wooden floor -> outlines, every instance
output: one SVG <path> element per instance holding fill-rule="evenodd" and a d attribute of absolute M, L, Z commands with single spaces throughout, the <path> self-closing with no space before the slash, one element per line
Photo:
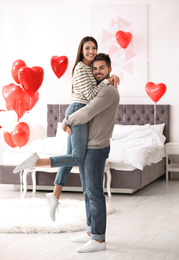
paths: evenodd
<path fill-rule="evenodd" d="M 80 259 L 91 260 L 164 260 L 179 260 L 179 180 L 170 180 L 167 184 L 164 179 L 159 179 L 142 190 L 132 195 L 126 195 L 114 194 L 110 200 L 106 195 L 106 198 L 111 207 L 115 208 L 116 212 L 108 217 L 107 232 L 107 250 L 105 251 L 82 254 L 76 252 L 76 248 L 80 245 L 72 242 L 70 239 L 75 233 L 44 234 L 0 234 L 0 260 L 61 260 L 59 259 L 67 260 Z M 12 186 L 4 186 L 0 185 L 0 199 L 15 198 L 20 198 L 19 191 L 15 190 Z M 84 199 L 82 193 L 75 193 L 63 192 L 62 198 Z M 45 192 L 37 192 L 35 197 L 40 198 L 45 197 Z M 32 196 L 30 190 L 27 194 L 28 198 Z M 83 233 L 81 232 L 76 232 L 75 235 Z M 13 219 L 13 211 L 12 216 Z"/>

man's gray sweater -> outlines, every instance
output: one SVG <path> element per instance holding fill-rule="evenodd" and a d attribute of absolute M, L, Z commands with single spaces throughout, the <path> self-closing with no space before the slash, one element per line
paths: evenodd
<path fill-rule="evenodd" d="M 79 125 L 89 122 L 89 130 L 88 145 L 88 149 L 102 149 L 106 147 L 110 144 L 110 139 L 112 135 L 117 110 L 119 103 L 119 94 L 117 88 L 113 87 L 113 85 L 109 84 L 100 89 L 96 97 L 85 106 L 72 114 L 63 119 L 63 123 L 70 126 Z"/>

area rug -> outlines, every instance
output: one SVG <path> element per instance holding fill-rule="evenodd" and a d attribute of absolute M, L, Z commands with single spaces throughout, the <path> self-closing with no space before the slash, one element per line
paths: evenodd
<path fill-rule="evenodd" d="M 70 232 L 81 231 L 86 229 L 86 223 L 85 206 L 84 201 L 77 200 L 65 199 L 60 201 L 59 210 L 56 215 L 56 221 L 52 222 L 49 215 L 48 210 L 47 203 L 46 199 L 25 199 L 3 199 L 5 200 L 0 199 L 0 233 L 51 233 Z M 107 214 L 111 214 L 115 212 L 115 211 L 107 205 Z"/>

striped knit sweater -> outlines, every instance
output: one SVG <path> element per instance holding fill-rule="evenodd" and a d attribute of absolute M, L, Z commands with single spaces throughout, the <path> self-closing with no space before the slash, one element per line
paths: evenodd
<path fill-rule="evenodd" d="M 77 102 L 85 104 L 87 104 L 96 96 L 98 92 L 104 85 L 109 84 L 108 80 L 106 79 L 104 80 L 98 85 L 93 75 L 91 67 L 84 64 L 80 61 L 75 68 L 74 72 L 73 81 L 73 93 L 70 100 L 72 102 Z"/>

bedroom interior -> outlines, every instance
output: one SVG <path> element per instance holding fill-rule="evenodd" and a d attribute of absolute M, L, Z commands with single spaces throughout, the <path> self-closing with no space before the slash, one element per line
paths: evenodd
<path fill-rule="evenodd" d="M 66 109 L 68 105 L 48 105 L 47 106 L 47 134 L 48 138 L 33 142 L 23 149 L 16 149 L 12 148 L 3 153 L 3 163 L 0 169 L 0 175 L 1 183 L 20 185 L 20 178 L 19 174 L 11 174 L 16 165 L 26 158 L 35 151 L 42 157 L 48 157 L 52 155 L 59 155 L 64 153 L 67 141 L 61 129 L 61 125 L 58 126 L 59 122 L 62 122 Z M 130 162 L 131 160 L 124 161 L 119 163 L 119 168 L 113 163 L 113 156 L 109 156 L 108 162 L 110 163 L 111 180 L 110 187 L 110 192 L 121 193 L 132 193 L 142 188 L 158 178 L 165 174 L 166 170 L 165 161 L 165 152 L 163 156 L 159 158 L 158 163 L 154 163 L 154 157 L 148 164 L 144 158 L 144 162 L 133 165 Z M 147 151 L 147 157 L 149 157 L 151 153 L 155 153 L 155 161 L 157 156 L 157 151 L 148 147 L 149 143 L 145 148 L 145 144 L 149 137 L 145 138 L 145 132 L 143 132 L 149 128 L 147 124 L 154 125 L 155 117 L 154 113 L 155 109 L 155 105 L 124 105 L 120 104 L 118 109 L 116 117 L 115 127 L 120 126 L 144 126 L 142 137 L 143 141 L 141 143 L 140 136 L 136 138 L 135 148 L 136 158 L 133 152 L 133 145 L 128 147 L 132 154 L 128 154 L 127 157 L 133 156 L 135 163 L 141 159 L 143 154 Z M 53 190 L 53 182 L 58 169 L 50 169 L 46 168 L 43 172 L 43 168 L 38 169 L 38 166 L 35 170 L 36 176 L 27 181 L 27 185 L 25 182 L 25 186 L 32 189 L 32 186 L 28 186 L 29 181 L 32 185 L 36 182 L 36 190 Z M 170 105 L 156 105 L 156 126 L 160 126 L 164 123 L 162 133 L 166 138 L 161 144 L 160 149 L 164 149 L 164 143 L 170 141 Z M 81 187 L 80 178 L 78 172 L 73 172 L 74 167 L 63 190 L 76 191 L 82 191 Z M 115 129 L 114 130 L 118 136 L 122 130 L 124 133 L 124 142 L 131 142 L 131 140 L 125 138 L 129 130 Z M 126 147 L 121 151 L 122 147 L 121 142 L 119 151 L 113 152 L 113 147 L 111 147 L 111 151 L 116 154 L 125 152 Z M 140 144 L 143 148 L 142 155 L 140 149 L 138 153 L 137 148 Z M 25 181 L 27 177 L 30 179 L 31 173 L 28 177 L 28 170 L 24 178 Z M 132 139 L 134 139 L 135 129 L 130 130 L 133 135 Z M 154 148 L 155 140 L 152 137 L 152 145 Z M 118 160 L 123 154 L 116 155 L 118 163 Z M 58 149 L 55 148 L 55 143 L 58 143 Z M 26 192 L 26 187 L 25 189 L 24 197 Z M 59 140 L 58 136 L 62 137 Z M 123 137 L 120 136 L 119 139 Z"/>
<path fill-rule="evenodd" d="M 45 194 L 53 189 L 53 183 L 56 172 L 50 172 L 37 169 L 32 173 L 27 171 L 23 176 L 11 173 L 18 161 L 37 148 L 42 155 L 46 157 L 47 153 L 45 146 L 53 143 L 55 149 L 49 149 L 50 154 L 59 150 L 63 153 L 65 148 L 63 139 L 63 146 L 57 147 L 56 140 L 61 134 L 59 122 L 63 119 L 71 92 L 71 72 L 79 40 L 86 35 L 92 35 L 98 40 L 100 52 L 109 52 L 113 63 L 112 74 L 120 74 L 121 83 L 118 88 L 120 95 L 120 102 L 112 141 L 114 149 L 118 143 L 123 147 L 123 139 L 128 141 L 133 136 L 137 136 L 136 140 L 140 139 L 142 147 L 142 133 L 147 138 L 150 132 L 155 141 L 161 143 L 155 145 L 158 152 L 157 156 L 162 154 L 162 159 L 154 163 L 139 167 L 126 165 L 116 166 L 116 156 L 111 158 L 109 175 L 105 175 L 104 189 L 107 203 L 113 211 L 108 217 L 107 238 L 108 250 L 94 254 L 92 259 L 155 259 L 159 260 L 167 259 L 174 260 L 179 258 L 178 241 L 178 218 L 179 214 L 178 185 L 179 138 L 178 131 L 179 126 L 178 115 L 179 110 L 178 99 L 179 91 L 177 87 L 179 62 L 178 44 L 179 38 L 179 23 L 178 18 L 179 2 L 175 0 L 83 0 L 35 0 L 0 0 L 0 67 L 1 73 L 0 110 L 6 110 L 6 105 L 2 93 L 3 87 L 13 82 L 11 71 L 13 62 L 18 59 L 23 59 L 28 67 L 41 66 L 44 70 L 44 78 L 39 91 L 39 99 L 32 109 L 24 114 L 20 121 L 33 124 L 41 130 L 40 135 L 34 139 L 32 143 L 21 148 L 13 148 L 8 146 L 4 139 L 3 133 L 4 129 L 0 127 L 0 205 L 4 205 L 1 201 L 8 201 L 7 206 L 11 208 L 10 199 L 22 203 L 25 208 L 31 200 L 41 200 L 44 204 Z M 75 252 L 76 245 L 70 242 L 72 232 L 79 234 L 83 231 L 83 227 L 75 230 L 75 225 L 71 224 L 73 231 L 64 231 L 59 228 L 59 232 L 55 234 L 55 227 L 50 223 L 46 223 L 52 231 L 45 233 L 43 229 L 28 234 L 28 230 L 17 232 L 0 232 L 0 255 L 1 259 L 40 259 L 58 259 L 59 255 L 65 259 L 91 259 L 91 254 L 80 255 Z M 74 169 L 75 173 L 71 173 L 67 185 L 62 193 L 62 212 L 64 203 L 76 200 L 81 202 L 83 198 L 78 169 Z M 67 69 L 61 78 L 57 78 L 51 67 L 50 60 L 53 55 L 67 56 L 69 61 Z M 165 94 L 155 103 L 146 92 L 145 84 L 150 81 L 156 84 L 163 83 L 167 86 Z M 126 49 L 121 48 L 115 38 L 115 33 L 121 29 L 132 33 L 132 41 Z M 147 148 L 153 151 L 151 144 L 145 144 L 145 148 L 139 147 L 143 153 L 140 162 L 147 158 L 152 160 L 159 157 L 149 155 Z M 127 162 L 131 154 L 122 153 L 122 159 Z M 169 160 L 165 156 L 165 148 L 168 141 Z M 69 204 L 65 208 L 71 214 Z M 175 162 L 170 167 L 167 162 Z M 107 189 L 107 183 L 110 182 L 110 189 Z M 134 159 L 131 163 L 140 163 Z M 129 151 L 135 153 L 131 146 Z M 161 134 L 156 133 L 159 127 Z M 8 208 L 9 215 L 13 211 Z M 177 168 L 171 168 L 176 164 Z"/>

